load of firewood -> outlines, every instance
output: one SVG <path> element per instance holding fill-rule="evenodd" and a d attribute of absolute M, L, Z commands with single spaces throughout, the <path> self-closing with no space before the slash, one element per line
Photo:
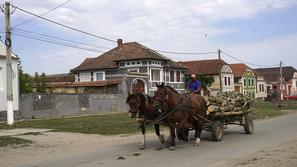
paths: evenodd
<path fill-rule="evenodd" d="M 208 113 L 215 112 L 233 112 L 240 111 L 244 112 L 248 111 L 248 109 L 252 108 L 253 104 L 254 101 L 247 95 L 245 95 L 241 93 L 234 93 L 228 92 L 230 93 L 219 94 L 214 96 L 206 97 Z"/>

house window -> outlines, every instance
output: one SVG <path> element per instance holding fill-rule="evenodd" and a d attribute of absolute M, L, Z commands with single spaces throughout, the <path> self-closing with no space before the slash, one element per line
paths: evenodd
<path fill-rule="evenodd" d="M 125 63 L 120 63 L 118 64 L 122 67 L 125 66 Z"/>
<path fill-rule="evenodd" d="M 224 77 L 224 83 L 226 87 L 227 85 L 227 77 Z"/>
<path fill-rule="evenodd" d="M 152 69 L 151 72 L 151 80 L 154 81 L 160 81 L 161 80 L 160 73 L 161 71 L 156 69 Z"/>
<path fill-rule="evenodd" d="M 0 90 L 3 90 L 3 79 L 4 81 L 3 76 L 3 71 L 1 67 L 0 69 Z"/>
<path fill-rule="evenodd" d="M 231 84 L 231 77 L 228 77 L 228 86 L 232 85 Z"/>
<path fill-rule="evenodd" d="M 251 79 L 251 86 L 254 86 L 254 79 Z"/>
<path fill-rule="evenodd" d="M 139 68 L 131 68 L 133 69 L 129 69 L 126 71 L 134 73 L 139 73 Z"/>
<path fill-rule="evenodd" d="M 93 78 L 94 75 L 92 71 L 91 74 L 91 81 L 94 81 L 94 76 Z"/>
<path fill-rule="evenodd" d="M 96 81 L 105 80 L 105 76 L 104 72 L 96 72 Z"/>
<path fill-rule="evenodd" d="M 181 78 L 180 71 L 176 71 L 176 82 L 181 82 Z"/>
<path fill-rule="evenodd" d="M 264 84 L 260 85 L 262 86 L 262 92 L 264 92 Z"/>
<path fill-rule="evenodd" d="M 147 64 L 147 61 L 142 61 L 142 64 L 145 65 Z"/>
<path fill-rule="evenodd" d="M 244 79 L 244 86 L 247 86 L 246 79 Z"/>
<path fill-rule="evenodd" d="M 170 71 L 170 82 L 174 82 L 174 71 Z"/>
<path fill-rule="evenodd" d="M 85 73 L 80 73 L 79 77 L 81 82 L 87 82 L 91 81 L 91 73 L 89 72 L 83 72 Z"/>

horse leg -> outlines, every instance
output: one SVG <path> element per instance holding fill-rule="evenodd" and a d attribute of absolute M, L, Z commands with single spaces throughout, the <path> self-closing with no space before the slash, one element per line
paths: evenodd
<path fill-rule="evenodd" d="M 145 133 L 145 127 L 144 122 L 140 122 L 140 126 L 142 133 L 143 137 L 143 141 L 142 139 L 141 141 L 138 148 L 140 149 L 138 150 L 142 150 L 145 149 L 146 138 Z"/>
<path fill-rule="evenodd" d="M 154 124 L 156 134 L 158 137 L 161 143 L 164 144 L 165 143 L 165 139 L 164 135 L 160 135 L 160 125 L 158 124 Z"/>
<path fill-rule="evenodd" d="M 176 136 L 175 131 L 175 127 L 174 126 L 170 126 L 171 141 L 170 143 L 169 150 L 175 150 L 175 140 Z"/>
<path fill-rule="evenodd" d="M 202 131 L 202 125 L 201 127 L 198 123 L 194 123 L 195 133 L 195 139 L 194 146 L 198 146 L 200 143 L 200 138 Z"/>

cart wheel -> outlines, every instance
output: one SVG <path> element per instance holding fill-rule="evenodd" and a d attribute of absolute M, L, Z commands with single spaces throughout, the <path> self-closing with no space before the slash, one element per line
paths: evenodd
<path fill-rule="evenodd" d="M 187 143 L 188 139 L 189 129 L 187 128 L 176 128 L 177 138 L 180 140 L 186 141 Z"/>
<path fill-rule="evenodd" d="M 211 130 L 211 134 L 213 141 L 217 141 L 217 142 L 222 140 L 223 136 L 223 123 L 220 121 L 216 121 L 212 123 Z"/>
<path fill-rule="evenodd" d="M 253 118 L 251 114 L 249 113 L 245 115 L 244 118 L 245 123 L 244 124 L 244 130 L 246 134 L 252 134 L 254 131 L 254 127 Z"/>

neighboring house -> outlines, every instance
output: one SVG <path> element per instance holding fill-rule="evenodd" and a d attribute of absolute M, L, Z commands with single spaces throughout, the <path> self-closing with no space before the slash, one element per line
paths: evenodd
<path fill-rule="evenodd" d="M 264 100 L 266 100 L 267 96 L 267 84 L 264 78 L 264 76 L 259 73 L 257 73 L 254 69 L 254 73 L 255 73 L 257 79 L 255 80 L 257 81 L 256 88 L 256 98 Z"/>
<path fill-rule="evenodd" d="M 171 60 L 160 54 L 136 42 L 123 43 L 121 39 L 118 39 L 118 46 L 115 48 L 95 58 L 87 58 L 77 67 L 70 71 L 75 75 L 75 84 L 84 83 L 94 83 L 98 82 L 102 83 L 108 83 L 114 81 L 121 81 L 121 83 L 116 85 L 115 89 L 124 93 L 135 93 L 144 92 L 153 95 L 157 88 L 155 84 L 164 82 L 167 85 L 169 85 L 180 92 L 184 92 L 184 73 L 186 69 L 184 66 Z"/>
<path fill-rule="evenodd" d="M 235 92 L 244 93 L 242 94 L 248 95 L 253 98 L 257 97 L 256 96 L 256 93 L 257 79 L 255 74 L 251 68 L 246 65 L 242 63 L 237 63 L 239 64 L 230 64 L 230 66 L 234 74 L 234 80 L 235 88 Z M 261 86 L 261 90 L 262 92 L 262 88 Z"/>
<path fill-rule="evenodd" d="M 267 95 L 269 99 L 275 99 L 280 100 L 281 98 L 280 73 L 280 67 L 274 67 L 272 68 L 263 68 L 255 69 L 255 71 L 263 76 L 267 83 L 267 89 L 268 95 Z M 282 67 L 283 83 L 283 95 L 286 96 L 291 94 L 297 89 L 296 86 L 296 82 L 295 84 L 297 78 L 296 77 L 297 70 L 294 68 L 290 66 L 286 66 L 288 67 Z"/>
<path fill-rule="evenodd" d="M 202 75 L 206 75 L 213 76 L 214 80 L 214 81 L 209 88 L 210 90 L 210 94 L 216 94 L 220 92 L 220 88 L 222 88 L 222 92 L 229 92 L 234 91 L 234 76 L 231 67 L 224 61 L 220 59 L 212 59 L 214 60 L 209 60 L 191 61 L 179 62 L 188 68 L 186 75 L 190 76 L 191 74 Z M 220 79 L 220 77 L 221 78 L 221 82 Z M 221 77 L 220 76 L 221 73 Z"/>
<path fill-rule="evenodd" d="M 7 99 L 6 80 L 6 53 L 5 46 L 1 41 L 0 44 L 0 112 L 6 111 L 7 109 Z M 19 81 L 18 60 L 19 58 L 15 55 L 12 52 L 12 60 L 13 80 L 13 110 L 18 111 L 19 109 Z M 1 116 L 1 112 L 0 114 Z"/>

